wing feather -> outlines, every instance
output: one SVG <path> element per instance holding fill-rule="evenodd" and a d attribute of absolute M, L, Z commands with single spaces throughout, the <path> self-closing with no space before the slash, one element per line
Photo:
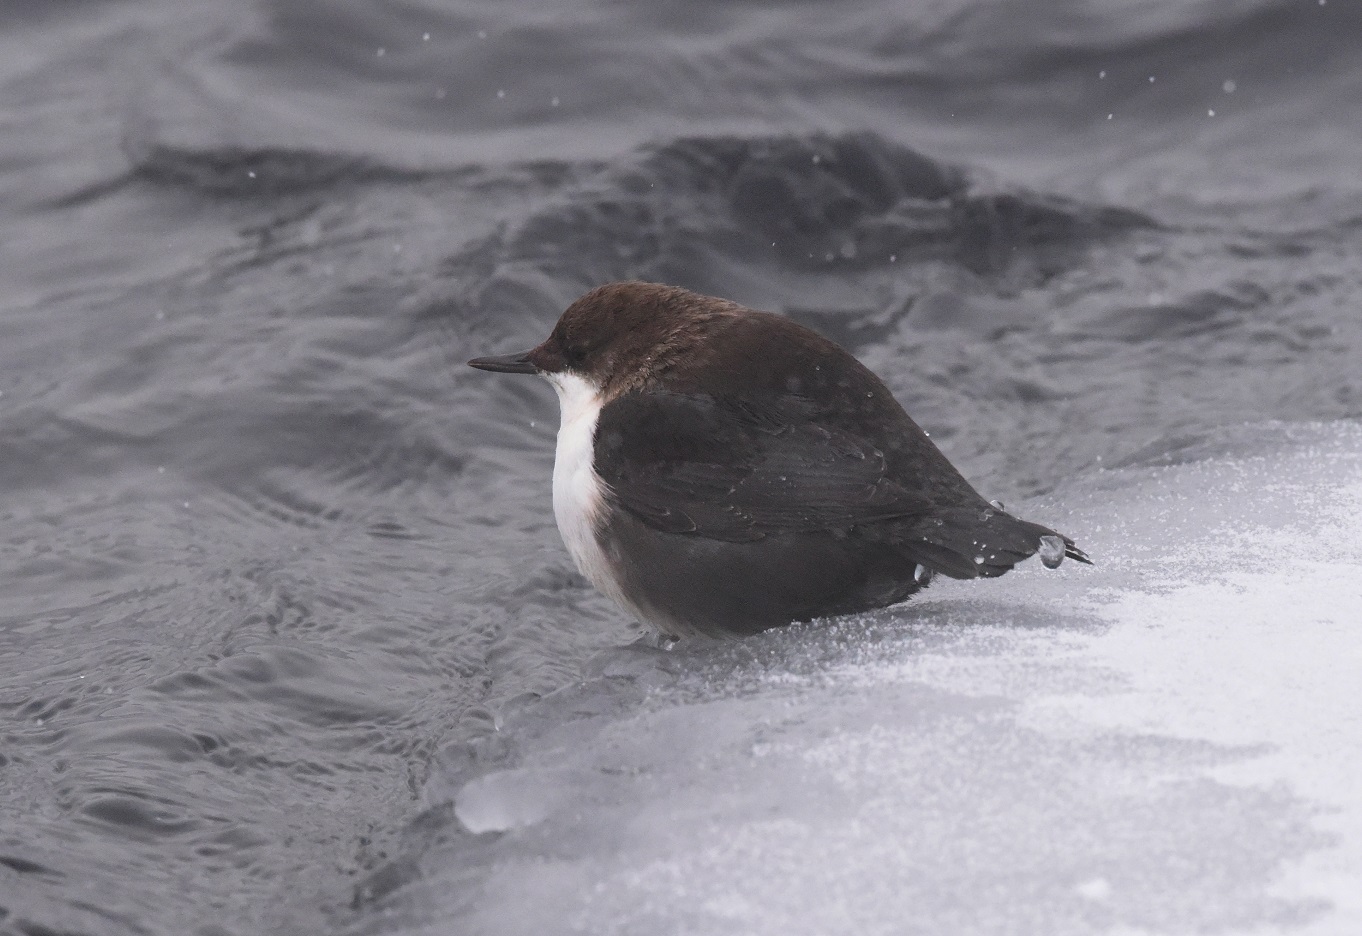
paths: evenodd
<path fill-rule="evenodd" d="M 620 506 L 656 530 L 736 542 L 757 540 L 769 535 L 820 530 L 845 531 L 860 524 L 927 513 L 931 505 L 924 493 L 911 491 L 888 477 L 885 454 L 871 443 L 846 430 L 810 419 L 788 421 L 796 407 L 787 407 L 778 419 L 706 395 L 657 392 L 624 394 L 603 408 L 596 431 L 596 469 Z"/>

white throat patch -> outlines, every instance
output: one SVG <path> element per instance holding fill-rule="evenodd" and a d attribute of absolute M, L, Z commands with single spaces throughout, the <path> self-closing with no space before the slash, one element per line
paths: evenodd
<path fill-rule="evenodd" d="M 617 603 L 629 608 L 610 564 L 598 541 L 597 530 L 605 504 L 606 487 L 593 468 L 594 433 L 603 403 L 599 389 L 586 379 L 567 372 L 544 374 L 556 390 L 560 403 L 561 423 L 557 438 L 553 479 L 553 503 L 556 522 L 563 540 L 579 571 L 603 593 Z"/>

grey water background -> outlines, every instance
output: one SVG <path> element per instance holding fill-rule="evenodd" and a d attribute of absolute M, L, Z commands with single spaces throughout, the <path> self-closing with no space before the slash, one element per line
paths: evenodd
<path fill-rule="evenodd" d="M 638 634 L 574 573 L 552 525 L 548 488 L 557 406 L 545 386 L 468 371 L 464 359 L 536 343 L 568 301 L 592 285 L 625 276 L 672 282 L 790 314 L 843 342 L 874 368 L 980 490 L 1011 503 L 1115 465 L 1149 463 L 1243 421 L 1357 419 L 1362 409 L 1362 6 L 1335 0 L 1161 2 L 717 3 L 156 2 L 0 4 L 0 869 L 0 933 L 325 933 L 364 917 L 375 892 L 400 893 L 442 753 L 487 735 L 505 707 L 576 681 L 594 655 Z"/>

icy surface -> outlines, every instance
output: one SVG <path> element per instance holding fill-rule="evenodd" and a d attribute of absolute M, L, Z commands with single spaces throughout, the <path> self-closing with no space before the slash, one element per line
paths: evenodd
<path fill-rule="evenodd" d="M 792 628 L 739 643 L 658 651 L 630 649 L 602 659 L 592 680 L 512 711 L 488 749 L 448 753 L 447 774 L 427 787 L 433 804 L 451 795 L 462 827 L 420 855 L 421 879 L 394 894 L 364 928 L 417 933 L 996 934 L 1362 934 L 1362 428 L 1345 424 L 1248 429 L 1245 444 L 1104 472 L 1055 499 L 1018 512 L 1071 534 L 1098 564 L 1047 571 L 1036 562 L 1003 579 L 981 583 L 936 582 L 925 596 L 885 613 Z"/>

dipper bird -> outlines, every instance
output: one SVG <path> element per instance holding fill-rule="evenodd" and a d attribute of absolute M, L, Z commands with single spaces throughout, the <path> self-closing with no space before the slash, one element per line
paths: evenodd
<path fill-rule="evenodd" d="M 952 465 L 873 373 L 832 341 L 786 318 L 675 287 L 624 281 L 596 288 L 569 305 L 546 340 L 528 352 L 470 360 L 480 370 L 543 376 L 556 389 L 562 411 L 553 476 L 553 505 L 558 528 L 577 567 L 602 593 L 665 636 L 744 635 L 796 621 L 880 608 L 906 599 L 940 573 L 953 578 L 996 577 L 1037 552 L 1051 569 L 1067 558 L 1090 562 L 1069 537 L 1013 516 L 978 493 Z"/>

